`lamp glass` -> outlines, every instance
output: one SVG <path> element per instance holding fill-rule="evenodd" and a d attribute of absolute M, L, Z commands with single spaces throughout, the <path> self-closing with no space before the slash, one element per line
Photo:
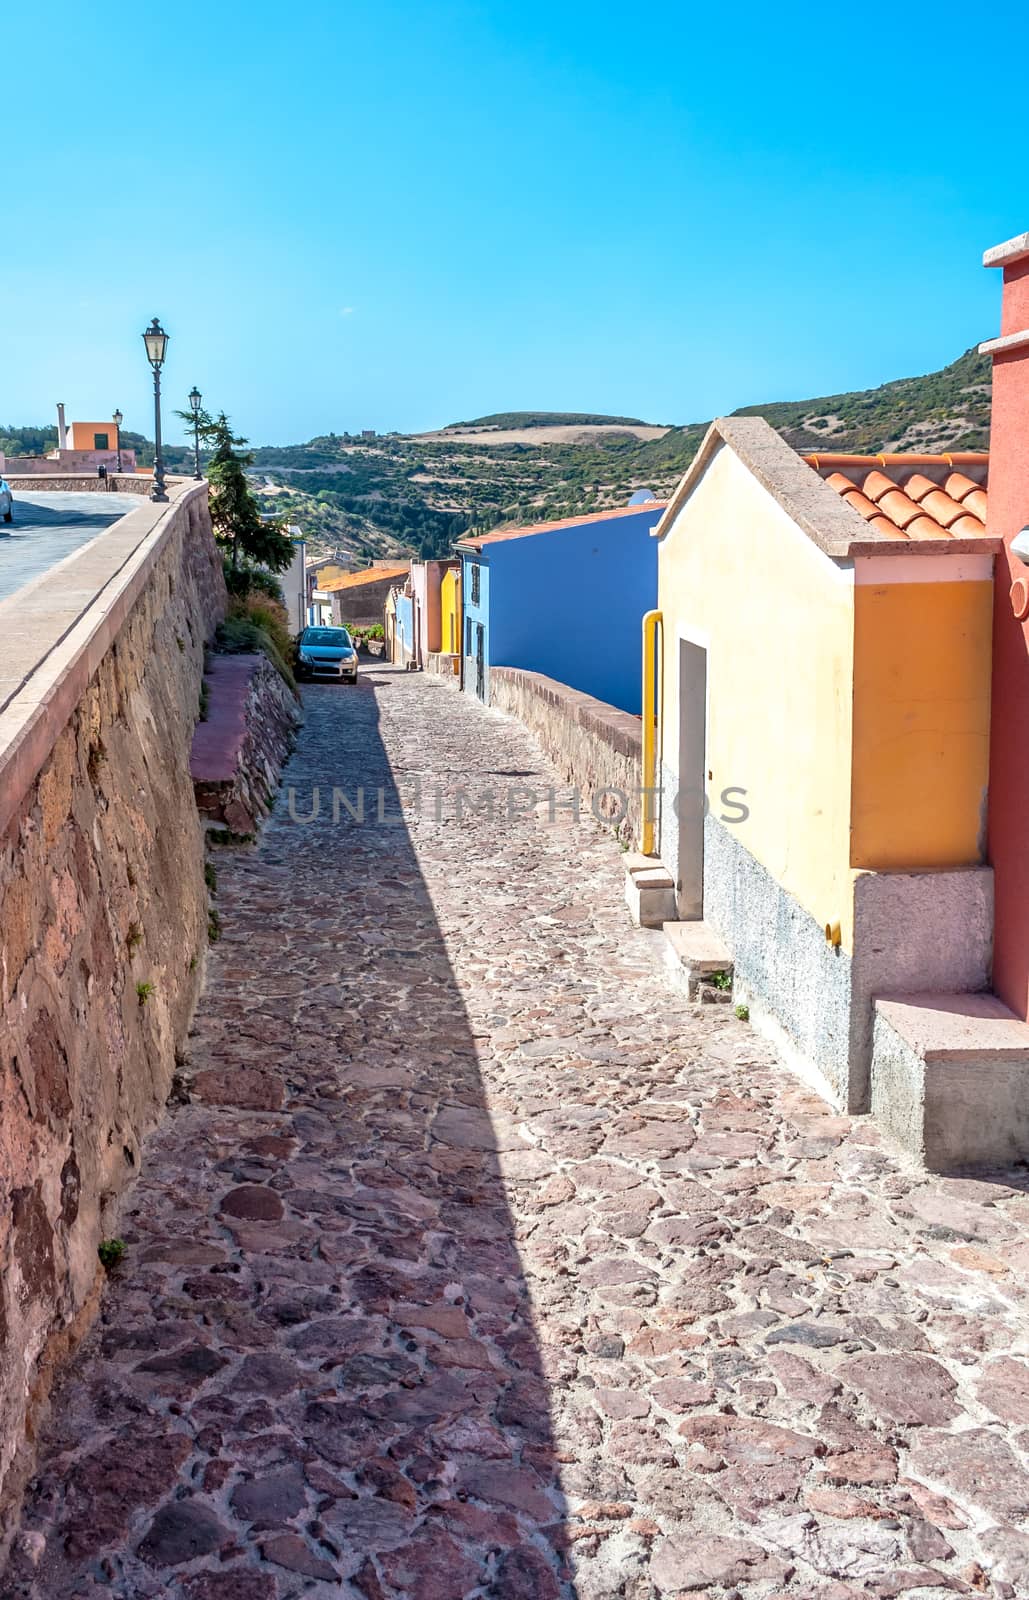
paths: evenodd
<path fill-rule="evenodd" d="M 189 402 L 194 414 L 199 411 L 201 405 L 202 395 L 195 386 L 189 393 Z"/>
<path fill-rule="evenodd" d="M 143 334 L 148 359 L 153 366 L 160 367 L 164 361 L 168 336 L 161 326 L 158 319 L 154 318 L 151 325 Z"/>

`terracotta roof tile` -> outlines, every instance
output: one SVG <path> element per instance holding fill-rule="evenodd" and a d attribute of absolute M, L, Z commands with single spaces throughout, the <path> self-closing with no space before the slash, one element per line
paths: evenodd
<path fill-rule="evenodd" d="M 392 579 L 409 574 L 410 562 L 399 562 L 391 564 L 363 569 L 357 572 L 346 574 L 343 578 L 328 581 L 322 587 L 322 593 L 336 592 L 389 578 Z"/>
<path fill-rule="evenodd" d="M 963 453 L 938 455 L 809 455 L 804 460 L 856 511 L 882 536 L 913 541 L 977 538 L 986 535 L 988 455 Z"/>

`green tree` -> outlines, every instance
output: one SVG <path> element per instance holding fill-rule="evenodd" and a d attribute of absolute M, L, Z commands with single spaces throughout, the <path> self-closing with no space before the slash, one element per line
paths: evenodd
<path fill-rule="evenodd" d="M 245 469 L 253 463 L 253 455 L 243 449 L 248 439 L 234 433 L 224 411 L 215 416 L 202 409 L 197 418 L 201 438 L 210 453 L 206 473 L 210 486 L 210 506 L 215 538 L 228 557 L 231 572 L 235 574 L 248 568 L 259 567 L 274 573 L 285 572 L 293 558 L 293 546 L 281 519 L 263 516 Z M 195 419 L 192 412 L 176 412 L 178 416 L 192 427 Z"/>

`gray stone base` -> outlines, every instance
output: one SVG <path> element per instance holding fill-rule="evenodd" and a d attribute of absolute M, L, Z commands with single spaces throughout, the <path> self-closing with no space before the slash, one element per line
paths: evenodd
<path fill-rule="evenodd" d="M 852 958 L 840 948 L 827 943 L 824 929 L 773 878 L 737 840 L 732 827 L 709 816 L 705 822 L 704 919 L 722 936 L 731 951 L 737 984 L 758 1017 L 765 1012 L 783 1031 L 789 1043 L 789 1055 L 806 1074 L 825 1086 L 832 1101 L 853 1111 L 865 1108 L 853 1102 L 851 1061 Z"/>
<path fill-rule="evenodd" d="M 988 987 L 992 952 L 993 888 L 990 868 L 914 873 L 862 873 L 855 878 L 853 955 L 827 941 L 824 927 L 786 891 L 741 843 L 733 826 L 708 815 L 704 827 L 703 920 L 722 937 L 731 952 L 737 991 L 751 1005 L 753 1021 L 771 1035 L 793 1065 L 836 1104 L 854 1114 L 870 1110 L 873 1003 L 877 996 L 917 991 L 976 992 Z M 672 879 L 677 878 L 677 844 L 671 772 L 662 770 L 661 857 Z"/>

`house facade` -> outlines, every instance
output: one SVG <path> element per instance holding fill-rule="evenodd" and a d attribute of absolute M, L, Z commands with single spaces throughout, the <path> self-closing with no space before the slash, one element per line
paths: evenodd
<path fill-rule="evenodd" d="M 464 622 L 463 688 L 488 702 L 490 666 L 502 665 L 540 673 L 625 711 L 638 715 L 641 705 L 639 619 L 656 603 L 657 557 L 650 534 L 664 507 L 654 500 L 641 505 L 462 539 L 456 547 L 461 559 L 460 585 Z"/>
<path fill-rule="evenodd" d="M 463 650 L 462 629 L 461 576 L 461 562 L 448 563 L 441 581 L 441 636 L 440 651 L 452 657 L 460 657 Z"/>
<path fill-rule="evenodd" d="M 438 658 L 443 651 L 451 655 L 458 653 L 459 645 L 451 648 L 444 640 L 443 607 L 443 586 L 445 579 L 457 570 L 457 562 L 444 560 L 423 561 L 411 564 L 411 595 L 413 604 L 414 660 L 419 669 L 425 669 L 438 666 Z M 452 613 L 448 618 L 447 639 L 457 634 Z M 453 606 L 454 592 L 452 583 L 449 589 L 449 604 Z"/>
<path fill-rule="evenodd" d="M 658 527 L 658 680 L 656 852 L 672 881 L 678 918 L 706 924 L 726 943 L 738 996 L 794 1063 L 832 1100 L 854 1113 L 872 1105 L 877 996 L 979 994 L 990 985 L 994 874 L 986 861 L 984 820 L 990 753 L 990 651 L 995 540 L 986 533 L 985 456 L 800 457 L 761 418 L 716 421 Z"/>
<path fill-rule="evenodd" d="M 1029 1014 L 1029 850 L 1026 838 L 1026 819 L 1029 809 L 1029 537 L 1029 451 L 1029 234 L 1023 234 L 986 252 L 984 265 L 1003 274 L 1000 335 L 980 348 L 992 356 L 992 393 L 989 531 L 1000 542 L 994 600 L 992 696 L 993 736 L 991 744 L 988 852 L 996 874 L 996 917 L 993 984 L 998 997 L 1023 1022 Z"/>
<path fill-rule="evenodd" d="M 335 578 L 321 578 L 320 590 L 330 596 L 333 624 L 339 626 L 370 626 L 382 623 L 384 607 L 391 588 L 408 577 L 411 562 L 378 562 L 367 568 Z"/>

